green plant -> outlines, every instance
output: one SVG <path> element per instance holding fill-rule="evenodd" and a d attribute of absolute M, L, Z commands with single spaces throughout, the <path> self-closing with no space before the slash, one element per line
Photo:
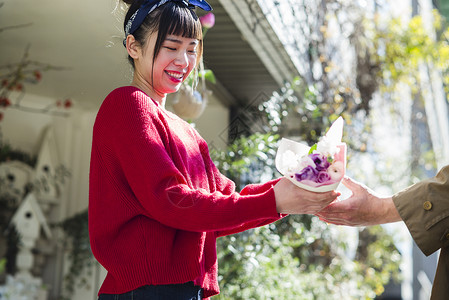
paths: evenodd
<path fill-rule="evenodd" d="M 214 162 L 224 175 L 230 178 L 235 182 L 237 187 L 242 187 L 254 178 L 259 178 L 263 176 L 273 177 L 276 171 L 273 167 L 276 151 L 275 149 L 279 136 L 275 134 L 268 134 L 256 133 L 247 137 L 243 136 L 236 140 L 228 146 L 226 151 L 219 151 L 212 149 L 211 156 Z M 242 178 L 243 174 L 248 175 Z"/>
<path fill-rule="evenodd" d="M 66 249 L 68 250 L 68 257 L 70 264 L 68 271 L 64 279 L 65 290 L 68 298 L 72 295 L 76 287 L 83 287 L 89 284 L 85 274 L 91 275 L 91 268 L 94 262 L 94 259 L 91 251 L 88 230 L 88 214 L 87 209 L 63 221 L 59 225 L 65 234 Z"/>
<path fill-rule="evenodd" d="M 446 85 L 446 92 L 449 92 L 449 88 L 447 85 L 449 82 L 449 46 L 448 42 L 449 34 L 449 28 L 445 28 L 444 20 L 437 10 L 433 10 L 433 23 L 431 28 L 427 29 L 422 16 L 418 15 L 405 22 L 400 18 L 394 18 L 385 24 L 380 21 L 365 25 L 370 38 L 369 40 L 365 40 L 365 45 L 370 51 L 370 56 L 373 62 L 377 64 L 378 77 L 381 81 L 380 87 L 382 92 L 387 93 L 391 93 L 401 88 L 401 84 L 405 84 L 409 86 L 413 93 L 421 93 L 420 88 L 422 82 L 423 66 L 426 72 L 430 72 L 430 69 L 435 69 L 442 73 L 443 81 Z M 382 49 L 382 51 L 374 51 L 374 49 Z"/>
<path fill-rule="evenodd" d="M 216 299 L 373 299 L 382 293 L 385 285 L 392 279 L 399 279 L 399 264 L 401 257 L 390 236 L 380 226 L 351 231 L 352 235 L 348 236 L 348 232 L 334 226 L 328 226 L 311 215 L 288 216 L 271 225 L 218 239 L 219 277 L 222 292 Z M 364 124 L 369 113 L 369 98 L 363 106 L 352 90 L 336 89 L 335 97 L 329 102 L 314 85 L 309 84 L 302 78 L 297 78 L 249 113 L 253 119 L 246 122 L 260 122 L 258 128 L 265 128 L 268 133 L 246 132 L 239 136 L 223 152 L 213 150 L 213 159 L 221 171 L 237 183 L 238 187 L 261 180 L 262 175 L 267 179 L 277 176 L 274 165 L 274 159 L 279 135 L 295 135 L 310 144 L 315 143 L 328 127 L 340 114 L 346 119 L 345 133 L 352 138 L 348 142 L 351 151 L 365 151 L 369 136 L 366 126 L 361 124 L 357 119 L 362 119 Z M 335 87 L 336 82 L 327 82 L 329 87 Z M 359 240 L 358 245 L 352 245 L 353 239 Z M 286 125 L 294 119 L 293 125 Z"/>
<path fill-rule="evenodd" d="M 6 258 L 2 258 L 1 260 L 0 258 L 0 275 L 2 275 L 4 273 L 7 260 L 6 262 Z"/>

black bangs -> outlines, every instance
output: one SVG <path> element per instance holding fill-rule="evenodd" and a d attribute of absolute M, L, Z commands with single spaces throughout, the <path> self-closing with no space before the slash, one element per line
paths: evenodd
<path fill-rule="evenodd" d="M 158 8 L 161 10 L 157 12 L 157 8 L 155 12 L 158 16 L 154 16 L 159 19 L 158 37 L 157 38 L 155 47 L 153 60 L 155 59 L 163 43 L 168 35 L 178 35 L 187 38 L 191 38 L 199 40 L 199 48 L 198 50 L 199 58 L 202 54 L 202 27 L 199 19 L 195 12 L 185 6 L 181 5 L 176 2 L 169 2 Z"/>
<path fill-rule="evenodd" d="M 193 10 L 174 4 L 171 9 L 167 4 L 167 9 L 164 10 L 161 17 L 161 24 L 160 28 L 167 28 L 167 34 L 177 35 L 182 36 L 188 38 L 192 38 L 200 40 L 202 39 L 202 29 L 201 24 L 198 17 Z M 166 22 L 169 24 L 164 24 Z"/>

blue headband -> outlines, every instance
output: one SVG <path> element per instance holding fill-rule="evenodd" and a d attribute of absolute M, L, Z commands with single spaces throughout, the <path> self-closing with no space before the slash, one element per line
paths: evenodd
<path fill-rule="evenodd" d="M 213 8 L 204 0 L 146 0 L 134 14 L 130 18 L 127 23 L 125 27 L 125 39 L 129 34 L 133 34 L 139 27 L 143 22 L 147 15 L 149 14 L 157 8 L 166 3 L 171 1 L 174 2 L 179 2 L 190 8 L 199 7 L 204 10 L 209 12 Z"/>

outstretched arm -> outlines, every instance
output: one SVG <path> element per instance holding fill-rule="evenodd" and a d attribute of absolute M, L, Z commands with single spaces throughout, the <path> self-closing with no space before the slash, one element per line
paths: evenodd
<path fill-rule="evenodd" d="M 363 226 L 386 223 L 403 220 L 410 232 L 414 240 L 424 254 L 429 255 L 441 248 L 449 247 L 449 166 L 444 166 L 435 177 L 419 182 L 399 192 L 391 197 L 382 198 L 377 196 L 368 188 L 348 178 L 344 179 L 343 183 L 354 192 L 352 196 L 346 200 L 334 202 L 316 214 L 324 221 L 338 225 Z"/>
<path fill-rule="evenodd" d="M 286 178 L 281 178 L 274 181 L 273 189 L 276 203 L 276 209 L 280 216 L 276 218 L 257 220 L 252 222 L 248 222 L 230 230 L 217 231 L 217 236 L 222 236 L 237 233 L 248 229 L 265 225 L 271 223 L 288 214 L 313 214 L 319 211 L 333 201 L 341 194 L 334 191 L 323 193 L 316 193 L 305 190 L 296 186 Z M 263 191 L 266 186 L 272 183 L 268 183 L 263 185 L 254 185 L 245 187 L 241 194 L 244 195 Z"/>
<path fill-rule="evenodd" d="M 401 218 L 397 210 L 391 197 L 379 197 L 370 189 L 364 185 L 357 182 L 346 176 L 341 182 L 352 191 L 352 196 L 345 200 L 332 202 L 331 204 L 315 214 L 323 221 L 337 225 L 358 226 L 367 226 L 401 221 Z"/>

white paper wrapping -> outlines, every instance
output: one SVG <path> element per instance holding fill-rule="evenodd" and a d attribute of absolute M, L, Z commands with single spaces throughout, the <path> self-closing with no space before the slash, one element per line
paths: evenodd
<path fill-rule="evenodd" d="M 327 171 L 332 180 L 330 182 L 321 184 L 307 180 L 299 181 L 296 179 L 295 174 L 302 171 L 305 158 L 309 155 L 310 148 L 308 145 L 290 140 L 285 138 L 281 139 L 275 158 L 275 164 L 278 171 L 285 177 L 297 186 L 304 189 L 315 192 L 325 192 L 335 190 L 339 185 L 345 174 L 347 149 L 346 144 L 341 142 L 343 130 L 343 120 L 340 116 L 333 124 L 325 136 L 321 138 L 314 153 L 321 153 L 320 151 L 333 154 L 333 162 Z"/>

